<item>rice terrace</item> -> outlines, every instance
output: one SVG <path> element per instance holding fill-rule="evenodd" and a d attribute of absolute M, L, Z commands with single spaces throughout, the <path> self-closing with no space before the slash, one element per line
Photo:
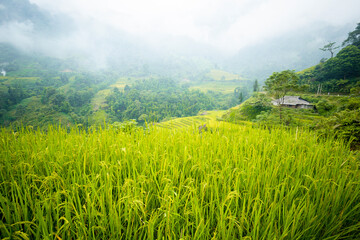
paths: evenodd
<path fill-rule="evenodd" d="M 69 239 L 78 238 L 117 239 L 160 239 L 164 238 L 201 239 L 238 239 L 244 237 L 254 239 L 345 238 L 359 234 L 360 187 L 359 182 L 359 158 L 352 153 L 344 142 L 333 139 L 324 139 L 306 130 L 263 129 L 224 123 L 211 126 L 217 131 L 199 133 L 191 128 L 182 130 L 158 129 L 142 130 L 130 133 L 120 132 L 113 128 L 93 129 L 88 132 L 74 128 L 68 132 L 61 128 L 51 128 L 46 132 L 23 129 L 17 132 L 2 128 L 1 137 L 1 213 L 3 221 L 1 228 L 1 236 L 13 236 L 20 239 L 29 238 Z"/>

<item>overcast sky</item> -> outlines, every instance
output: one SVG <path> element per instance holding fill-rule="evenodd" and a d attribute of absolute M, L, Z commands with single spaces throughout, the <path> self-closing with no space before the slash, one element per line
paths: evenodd
<path fill-rule="evenodd" d="M 356 22 L 360 22 L 360 0 L 354 0 L 231 0 L 111 0 L 30 0 L 36 4 L 55 13 L 60 12 L 68 14 L 80 22 L 85 22 L 90 19 L 101 24 L 105 24 L 118 29 L 149 39 L 161 36 L 181 36 L 228 51 L 235 51 L 252 44 L 293 31 L 300 31 L 318 24 L 327 25 L 337 27 L 353 23 L 355 29 Z"/>

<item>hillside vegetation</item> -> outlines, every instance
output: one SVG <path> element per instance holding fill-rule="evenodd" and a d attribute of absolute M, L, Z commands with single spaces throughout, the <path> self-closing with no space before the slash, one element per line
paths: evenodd
<path fill-rule="evenodd" d="M 331 58 L 327 59 L 322 59 L 318 65 L 312 67 L 299 72 L 300 76 L 301 82 L 309 85 L 309 90 L 312 92 L 336 93 L 349 94 L 360 94 L 360 23 L 358 23 L 356 29 L 349 33 L 348 37 L 342 44 L 343 48 L 333 57 L 333 51 L 341 46 L 335 46 L 335 41 L 324 46 L 321 50 L 331 52 Z"/>
<path fill-rule="evenodd" d="M 218 90 L 205 92 L 179 83 L 171 79 L 159 78 L 130 78 L 126 80 L 113 76 L 109 73 L 63 73 L 49 81 L 44 77 L 12 77 L 8 76 L 0 78 L 0 121 L 1 125 L 21 126 L 23 124 L 41 128 L 51 124 L 56 124 L 60 122 L 65 125 L 72 125 L 81 124 L 88 127 L 106 122 L 124 121 L 134 119 L 140 123 L 147 121 L 159 121 L 173 117 L 195 116 L 200 110 L 226 109 L 238 104 L 237 93 L 233 90 L 240 85 L 232 82 L 228 92 L 224 93 Z M 218 88 L 219 84 L 214 84 L 214 88 Z"/>
<path fill-rule="evenodd" d="M 102 71 L 89 71 L 77 65 L 70 59 L 58 59 L 41 56 L 24 54 L 9 46 L 1 43 L 0 48 L 4 54 L 1 58 L 0 64 L 7 75 L 0 77 L 0 125 L 17 127 L 23 125 L 30 125 L 36 128 L 46 128 L 48 124 L 59 124 L 73 126 L 79 124 L 86 127 L 107 123 L 126 121 L 133 119 L 142 124 L 146 121 L 153 121 L 157 122 L 175 117 L 181 117 L 194 116 L 201 110 L 229 109 L 239 103 L 236 89 L 241 89 L 245 99 L 249 94 L 249 81 L 238 80 L 240 76 L 223 71 L 214 70 L 194 72 L 190 80 L 176 75 L 172 75 L 164 77 L 151 74 L 143 69 L 134 69 L 122 74 L 119 70 L 109 69 Z M 221 81 L 216 81 L 220 73 L 227 80 Z M 235 81 L 228 81 L 228 78 L 235 78 Z"/>
<path fill-rule="evenodd" d="M 204 124 L 208 126 L 211 125 L 216 124 L 217 119 L 226 112 L 224 110 L 222 111 L 206 111 L 200 112 L 200 114 L 196 116 L 186 117 L 180 118 L 176 118 L 156 124 L 156 126 L 163 128 L 174 129 L 182 128 L 197 127 L 204 126 Z"/>
<path fill-rule="evenodd" d="M 216 69 L 214 69 L 205 75 L 215 81 L 229 81 L 244 80 L 244 79 L 240 77 L 240 76 L 236 74 L 232 74 L 228 72 Z"/>
<path fill-rule="evenodd" d="M 242 121 L 251 121 L 261 125 L 271 126 L 283 125 L 289 128 L 294 127 L 307 127 L 313 131 L 317 131 L 325 137 L 333 136 L 344 139 L 350 142 L 352 149 L 360 149 L 360 51 L 359 47 L 360 41 L 360 22 L 354 32 L 350 32 L 348 37 L 343 43 L 343 48 L 333 57 L 334 49 L 341 48 L 335 42 L 331 42 L 320 49 L 324 51 L 328 51 L 332 54 L 330 59 L 322 59 L 318 65 L 311 67 L 297 73 L 294 71 L 286 70 L 279 72 L 275 72 L 267 78 L 264 84 L 265 93 L 256 93 L 242 104 L 239 108 L 229 110 L 222 118 L 227 121 L 238 123 Z M 312 109 L 300 109 L 293 105 L 291 109 L 283 103 L 286 96 L 299 96 L 302 100 L 306 100 Z"/>
<path fill-rule="evenodd" d="M 306 93 L 289 93 L 294 95 L 298 94 L 301 98 L 310 102 L 314 107 L 314 109 L 297 109 L 284 107 L 281 109 L 271 103 L 272 98 L 263 93 L 257 93 L 243 103 L 237 108 L 228 109 L 220 119 L 234 123 L 241 124 L 245 121 L 249 121 L 259 125 L 264 125 L 269 127 L 278 126 L 286 126 L 287 128 L 300 127 L 305 127 L 318 132 L 325 136 L 335 136 L 350 141 L 353 149 L 360 149 L 360 96 L 342 96 L 320 95 L 315 95 Z"/>

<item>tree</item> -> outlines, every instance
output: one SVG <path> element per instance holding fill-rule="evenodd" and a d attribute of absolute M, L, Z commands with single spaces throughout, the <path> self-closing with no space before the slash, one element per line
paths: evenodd
<path fill-rule="evenodd" d="M 124 90 L 125 92 L 129 92 L 131 90 L 129 86 L 127 85 L 125 85 Z M 115 89 L 114 88 L 114 90 L 115 90 Z"/>
<path fill-rule="evenodd" d="M 259 91 L 259 87 L 258 80 L 256 79 L 253 86 L 253 90 L 254 92 L 258 92 Z"/>
<path fill-rule="evenodd" d="M 284 70 L 286 71 L 278 72 L 274 72 L 265 82 L 265 90 L 266 90 L 274 97 L 278 99 L 278 98 L 282 98 L 290 91 L 295 91 L 299 90 L 299 86 L 298 84 L 299 78 L 297 74 L 292 70 Z"/>
<path fill-rule="evenodd" d="M 142 123 L 146 121 L 147 121 L 148 117 L 148 115 L 146 114 L 141 114 L 138 119 L 138 121 Z"/>
<path fill-rule="evenodd" d="M 57 94 L 52 95 L 50 102 L 53 105 L 58 108 L 60 108 L 62 105 L 64 101 L 65 103 L 66 98 L 64 94 L 60 93 L 55 93 Z"/>
<path fill-rule="evenodd" d="M 46 88 L 42 97 L 41 101 L 43 104 L 47 104 L 49 101 L 51 96 L 52 96 L 56 93 L 56 89 L 53 87 L 50 87 Z"/>
<path fill-rule="evenodd" d="M 334 51 L 335 50 L 339 48 L 341 46 L 333 46 L 337 43 L 335 42 L 330 42 L 327 44 L 322 48 L 320 48 L 320 50 L 325 51 L 329 51 L 331 54 L 331 58 L 333 57 Z"/>
<path fill-rule="evenodd" d="M 243 99 L 243 94 L 244 93 L 240 92 L 239 97 L 239 102 L 242 103 Z"/>
<path fill-rule="evenodd" d="M 279 111 L 280 121 L 282 118 L 282 105 L 284 101 L 284 96 L 291 91 L 298 91 L 300 90 L 300 86 L 298 85 L 299 79 L 298 75 L 293 71 L 289 70 L 284 70 L 286 71 L 278 72 L 274 72 L 265 82 L 265 90 L 278 101 Z"/>
<path fill-rule="evenodd" d="M 342 46 L 349 45 L 353 45 L 359 48 L 360 48 L 360 23 L 357 23 L 357 26 L 354 31 L 353 31 L 348 34 L 348 38 L 342 43 Z"/>
<path fill-rule="evenodd" d="M 20 85 L 16 84 L 15 87 L 8 86 L 8 105 L 14 105 L 20 102 L 21 102 L 22 99 L 26 98 L 26 96 L 23 89 Z"/>

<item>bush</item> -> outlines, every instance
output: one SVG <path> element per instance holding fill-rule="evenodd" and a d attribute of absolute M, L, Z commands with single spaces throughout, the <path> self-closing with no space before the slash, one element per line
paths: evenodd
<path fill-rule="evenodd" d="M 346 105 L 345 104 L 346 109 L 352 110 L 356 110 L 360 108 L 360 98 L 350 98 Z"/>
<path fill-rule="evenodd" d="M 330 114 L 328 113 L 336 107 L 327 100 L 323 99 L 321 100 L 315 105 L 317 110 L 321 115 L 325 115 Z"/>
<path fill-rule="evenodd" d="M 270 111 L 272 108 L 271 103 L 269 98 L 268 98 L 263 94 L 255 94 L 253 97 L 246 101 L 244 103 L 240 109 L 240 113 L 248 120 L 252 120 L 256 119 L 257 115 L 262 114 L 265 112 Z"/>
<path fill-rule="evenodd" d="M 354 87 L 350 89 L 350 94 L 354 96 L 360 96 L 360 87 Z"/>
<path fill-rule="evenodd" d="M 141 128 L 137 126 L 138 123 L 133 119 L 122 122 L 114 122 L 112 125 L 115 129 L 120 131 L 123 132 L 131 132 L 136 131 L 134 130 Z"/>
<path fill-rule="evenodd" d="M 320 122 L 317 126 L 318 129 L 326 135 L 333 135 L 339 138 L 342 138 L 346 140 L 351 142 L 351 146 L 354 148 L 358 148 L 360 143 L 360 110 L 345 110 L 335 114 L 331 117 L 325 120 Z"/>

